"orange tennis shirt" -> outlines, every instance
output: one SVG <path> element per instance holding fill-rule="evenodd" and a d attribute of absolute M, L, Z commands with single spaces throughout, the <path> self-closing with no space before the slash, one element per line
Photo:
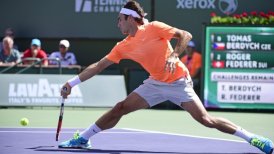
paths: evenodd
<path fill-rule="evenodd" d="M 184 64 L 178 59 L 175 72 L 172 75 L 169 71 L 165 71 L 165 67 L 166 61 L 168 57 L 173 51 L 173 49 L 170 43 L 171 38 L 173 37 L 177 29 L 159 21 L 155 21 L 148 24 L 140 26 L 136 33 L 134 37 L 128 36 L 122 41 L 117 43 L 111 51 L 106 57 L 109 60 L 115 63 L 119 63 L 121 59 L 129 59 L 134 61 L 138 63 L 150 74 L 150 78 L 163 82 L 170 83 L 188 75 L 188 71 Z"/>

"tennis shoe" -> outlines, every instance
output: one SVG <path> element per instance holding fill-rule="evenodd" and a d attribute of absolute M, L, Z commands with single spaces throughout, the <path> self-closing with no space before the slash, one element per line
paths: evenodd
<path fill-rule="evenodd" d="M 259 136 L 255 136 L 251 138 L 250 143 L 252 145 L 258 148 L 262 151 L 267 154 L 272 154 L 273 150 L 273 142 L 269 139 Z"/>
<path fill-rule="evenodd" d="M 61 143 L 60 143 L 58 147 L 61 148 L 70 148 L 85 149 L 90 149 L 91 147 L 90 141 L 85 139 L 79 135 L 79 134 L 78 130 L 74 135 L 73 138 L 67 141 L 65 141 Z"/>

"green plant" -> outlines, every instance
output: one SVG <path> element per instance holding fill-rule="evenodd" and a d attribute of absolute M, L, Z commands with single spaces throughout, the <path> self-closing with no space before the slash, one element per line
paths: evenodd
<path fill-rule="evenodd" d="M 251 14 L 244 12 L 241 14 L 235 14 L 231 16 L 227 16 L 229 15 L 223 17 L 216 15 L 217 14 L 213 12 L 209 15 L 211 16 L 210 23 L 213 24 L 236 24 L 253 25 L 265 25 L 274 24 L 274 12 L 270 11 L 267 13 L 262 12 L 258 13 L 255 11 L 251 12 L 249 13 Z"/>

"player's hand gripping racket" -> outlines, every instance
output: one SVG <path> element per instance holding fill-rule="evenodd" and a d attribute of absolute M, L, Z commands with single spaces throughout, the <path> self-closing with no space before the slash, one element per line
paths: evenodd
<path fill-rule="evenodd" d="M 56 132 L 56 141 L 58 141 L 59 137 L 59 133 L 61 129 L 63 117 L 64 109 L 64 104 L 65 98 L 62 97 L 61 100 L 61 105 L 59 118 Z M 67 89 L 65 86 L 62 90 L 66 92 L 67 90 Z"/>

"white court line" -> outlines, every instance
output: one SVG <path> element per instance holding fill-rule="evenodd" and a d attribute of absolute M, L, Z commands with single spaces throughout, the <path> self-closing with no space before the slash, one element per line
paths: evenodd
<path fill-rule="evenodd" d="M 150 133 L 155 134 L 160 134 L 176 136 L 189 137 L 198 138 L 214 140 L 228 141 L 233 142 L 247 143 L 248 142 L 235 140 L 227 139 L 215 138 L 211 137 L 207 137 L 191 135 L 182 134 L 174 133 L 170 133 L 157 131 L 143 130 L 139 129 L 125 128 L 120 128 L 123 130 L 129 130 L 127 131 L 119 131 L 115 132 L 107 131 L 100 132 L 100 133 L 107 134 L 146 134 Z M 49 134 L 56 133 L 56 131 L 47 130 L 43 131 L 40 131 L 30 130 L 27 128 L 22 128 L 27 130 L 19 130 L 21 131 L 13 130 L 0 130 L 0 133 L 23 133 L 40 134 Z M 77 131 L 62 131 L 60 132 L 66 134 L 74 133 Z M 129 131 L 134 131 L 132 132 L 127 132 Z M 33 129 L 33 126 L 32 128 L 29 129 Z M 9 128 L 4 128 L 7 129 Z M 68 128 L 63 128 L 66 129 Z M 18 128 L 20 128 L 19 126 Z M 73 129 L 72 127 L 71 129 Z M 81 127 L 80 129 L 82 129 Z"/>
<path fill-rule="evenodd" d="M 124 130 L 137 131 L 141 131 L 149 133 L 159 134 L 170 135 L 176 136 L 189 137 L 197 138 L 208 139 L 214 140 L 229 141 L 233 142 L 248 143 L 244 141 L 242 141 L 227 139 L 216 138 L 210 137 L 197 136 L 193 135 L 180 134 L 176 133 L 169 133 L 157 131 L 144 130 L 136 129 L 127 128 L 123 128 Z"/>

